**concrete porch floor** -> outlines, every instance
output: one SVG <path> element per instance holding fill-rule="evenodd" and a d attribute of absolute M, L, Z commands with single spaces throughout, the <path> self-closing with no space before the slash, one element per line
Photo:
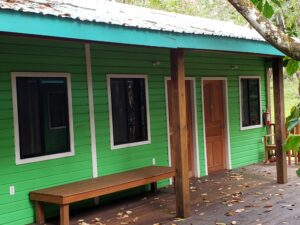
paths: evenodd
<path fill-rule="evenodd" d="M 256 225 L 300 225 L 300 178 L 297 177 L 295 172 L 298 167 L 294 166 L 288 166 L 289 181 L 288 184 L 280 185 L 276 183 L 275 164 L 257 164 L 238 169 L 218 173 L 205 177 L 191 179 L 190 183 L 191 193 L 191 217 L 184 219 L 176 218 L 175 209 L 175 201 L 174 188 L 170 188 L 160 189 L 158 193 L 153 194 L 149 193 L 115 201 L 103 206 L 99 206 L 78 212 L 71 213 L 71 224 L 78 225 L 94 224 L 103 225 L 124 225 L 128 224 L 139 225 L 161 225 L 165 224 L 172 225 L 218 225 L 231 224 Z"/>

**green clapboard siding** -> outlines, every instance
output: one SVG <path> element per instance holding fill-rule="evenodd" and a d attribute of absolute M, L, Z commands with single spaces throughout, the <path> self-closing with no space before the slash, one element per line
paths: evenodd
<path fill-rule="evenodd" d="M 264 156 L 264 147 L 262 141 L 262 137 L 264 133 L 264 128 L 259 128 L 241 131 L 240 126 L 239 81 L 239 76 L 261 76 L 261 87 L 262 109 L 266 108 L 265 75 L 265 59 L 252 56 L 230 55 L 226 55 L 218 53 L 210 53 L 188 52 L 185 57 L 186 67 L 186 76 L 195 77 L 197 82 L 196 89 L 196 93 L 198 121 L 199 159 L 200 157 L 200 174 L 205 176 L 205 166 L 203 138 L 202 100 L 201 95 L 201 77 L 220 77 L 227 78 L 228 90 L 229 127 L 230 133 L 231 157 L 232 168 L 243 166 L 262 161 Z"/>
<path fill-rule="evenodd" d="M 165 166 L 169 164 L 168 159 L 167 129 L 165 104 L 164 77 L 169 74 L 169 51 L 166 49 L 161 49 L 104 45 L 97 45 L 93 44 L 91 48 L 94 94 L 96 129 L 97 148 L 98 166 L 100 175 L 109 174 L 131 169 L 143 166 L 152 165 L 152 159 L 156 158 L 156 164 Z M 151 137 L 151 144 L 113 150 L 110 149 L 110 136 L 109 117 L 108 110 L 107 74 L 144 74 L 148 76 L 149 98 Z M 153 62 L 159 60 L 161 63 L 159 67 L 153 67 Z"/>
<path fill-rule="evenodd" d="M 92 64 L 95 104 L 96 133 L 97 137 L 97 150 L 99 174 L 107 174 L 151 164 L 154 157 L 159 165 L 168 165 L 167 122 L 166 122 L 164 78 L 170 74 L 169 51 L 165 49 L 158 49 L 137 47 L 96 45 L 92 45 Z M 266 102 L 265 91 L 265 59 L 253 56 L 241 56 L 210 53 L 203 53 L 187 52 L 185 60 L 186 72 L 186 76 L 196 78 L 196 94 L 198 121 L 198 132 L 200 167 L 200 171 L 201 175 L 205 175 L 205 168 L 202 121 L 201 77 L 226 77 L 228 84 L 228 99 L 232 168 L 233 168 L 261 161 L 263 158 L 263 145 L 261 139 L 264 132 L 264 128 L 260 128 L 243 131 L 240 130 L 239 111 L 239 76 L 261 76 L 262 102 L 263 109 L 265 109 Z M 123 149 L 110 150 L 110 133 L 107 94 L 107 74 L 144 74 L 148 75 L 149 89 L 150 121 L 151 121 L 151 144 Z M 160 66 L 152 66 L 155 61 L 160 61 Z"/>
<path fill-rule="evenodd" d="M 92 168 L 90 138 L 88 97 L 85 67 L 84 45 L 81 43 L 0 36 L 0 43 L 0 153 L 0 224 L 17 225 L 34 222 L 34 212 L 31 204 L 28 199 L 28 191 L 92 177 Z M 145 166 L 151 165 L 154 157 L 157 165 L 169 165 L 164 78 L 170 74 L 169 49 L 91 44 L 91 48 L 96 134 L 98 173 L 100 176 Z M 75 148 L 75 156 L 41 162 L 19 165 L 15 165 L 14 140 L 11 83 L 10 72 L 66 72 L 71 73 Z M 202 119 L 201 77 L 226 77 L 228 81 L 228 90 L 230 135 L 232 167 L 234 168 L 262 161 L 264 154 L 261 138 L 264 132 L 264 128 L 241 131 L 239 117 L 239 76 L 246 75 L 261 76 L 262 104 L 264 109 L 266 104 L 265 89 L 265 59 L 253 56 L 229 55 L 213 53 L 205 53 L 186 51 L 186 76 L 196 78 L 196 96 L 198 123 L 199 159 L 201 175 L 205 175 L 205 168 Z M 148 76 L 151 137 L 151 144 L 114 150 L 110 150 L 110 134 L 106 74 L 144 74 Z M 9 196 L 9 185 L 16 185 L 16 195 Z M 169 181 L 161 181 L 160 186 L 166 185 Z M 157 61 L 161 62 L 156 67 L 152 64 Z"/>
<path fill-rule="evenodd" d="M 75 43 L 24 38 L 17 38 L 0 36 L 0 98 L 1 103 L 0 124 L 0 218 L 0 224 L 13 225 L 19 225 L 31 223 L 34 221 L 32 204 L 29 201 L 28 193 L 29 191 L 59 184 L 90 178 L 92 176 L 90 138 L 87 87 L 85 67 L 84 45 Z M 67 72 L 71 74 L 73 109 L 73 117 L 75 148 L 75 156 L 58 159 L 20 165 L 15 165 L 13 121 L 11 83 L 10 72 Z M 14 185 L 17 193 L 13 196 L 9 195 L 9 185 Z"/>

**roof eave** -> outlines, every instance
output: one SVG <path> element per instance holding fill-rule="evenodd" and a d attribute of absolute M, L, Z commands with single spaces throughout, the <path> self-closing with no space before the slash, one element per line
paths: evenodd
<path fill-rule="evenodd" d="M 95 41 L 111 43 L 135 45 L 169 48 L 180 48 L 219 51 L 223 51 L 247 53 L 277 56 L 283 56 L 284 54 L 266 42 L 218 36 L 213 36 L 193 34 L 167 32 L 142 29 L 92 22 L 86 22 L 70 19 L 31 13 L 26 13 L 9 10 L 0 10 L 0 32 L 4 32 L 29 35 L 34 35 L 52 37 L 74 39 L 86 41 Z"/>

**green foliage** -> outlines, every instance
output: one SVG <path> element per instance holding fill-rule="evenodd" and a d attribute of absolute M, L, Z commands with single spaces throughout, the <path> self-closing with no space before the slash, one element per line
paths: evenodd
<path fill-rule="evenodd" d="M 291 76 L 297 72 L 299 68 L 299 61 L 297 61 L 289 57 L 285 57 L 284 59 L 286 66 L 285 64 L 286 70 L 287 75 Z"/>
<path fill-rule="evenodd" d="M 300 178 L 300 168 L 298 168 L 296 172 L 296 173 Z"/>
<path fill-rule="evenodd" d="M 271 0 L 276 6 L 281 7 L 281 4 L 279 0 Z"/>
<path fill-rule="evenodd" d="M 292 108 L 290 114 L 286 119 L 287 130 L 290 131 L 300 124 L 300 103 L 299 103 L 293 107 Z M 300 149 L 300 135 L 296 134 L 289 134 L 283 145 L 283 149 L 286 151 L 292 150 L 296 152 L 298 152 Z M 299 171 L 297 171 L 298 176 L 299 175 Z"/>
<path fill-rule="evenodd" d="M 299 37 L 300 13 L 300 0 L 251 0 L 260 12 L 266 17 L 270 19 L 282 29 L 287 34 L 292 37 Z M 293 75 L 298 71 L 300 66 L 299 62 L 288 57 L 286 57 L 285 60 L 286 71 L 289 76 Z"/>
<path fill-rule="evenodd" d="M 274 12 L 273 8 L 267 1 L 264 6 L 263 13 L 267 18 L 271 18 L 273 16 Z"/>
<path fill-rule="evenodd" d="M 273 6 L 274 4 L 280 7 L 280 5 L 281 5 L 279 0 L 270 0 L 272 1 L 264 0 L 251 0 L 253 3 L 257 8 L 260 12 L 262 12 L 265 17 L 270 18 L 274 15 L 274 11 Z"/>
<path fill-rule="evenodd" d="M 286 139 L 284 143 L 283 148 L 285 151 L 294 150 L 292 151 L 298 152 L 300 147 L 300 136 L 298 135 L 289 135 L 287 139 Z"/>
<path fill-rule="evenodd" d="M 294 128 L 299 124 L 300 124 L 300 103 L 298 103 L 298 104 L 292 107 L 290 113 L 290 115 L 286 118 L 286 122 L 288 131 L 290 131 Z"/>

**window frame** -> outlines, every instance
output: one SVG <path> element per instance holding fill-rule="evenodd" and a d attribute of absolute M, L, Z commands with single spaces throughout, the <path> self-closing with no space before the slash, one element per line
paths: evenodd
<path fill-rule="evenodd" d="M 240 130 L 248 130 L 253 129 L 260 128 L 263 126 L 262 119 L 262 104 L 261 87 L 261 77 L 259 76 L 239 76 L 239 93 L 240 113 Z M 242 89 L 241 80 L 243 79 L 258 79 L 259 85 L 259 104 L 260 124 L 248 126 L 243 126 L 242 121 L 243 108 L 242 103 Z"/>
<path fill-rule="evenodd" d="M 107 74 L 107 82 L 108 102 L 109 114 L 110 134 L 110 146 L 111 150 L 119 149 L 137 146 L 149 144 L 151 143 L 150 122 L 149 98 L 148 91 L 148 80 L 147 75 L 141 74 Z M 111 85 L 110 79 L 113 78 L 140 78 L 144 79 L 145 83 L 145 94 L 146 104 L 147 110 L 146 108 L 147 124 L 147 140 L 123 144 L 116 145 L 114 144 L 113 125 L 112 108 L 111 87 L 110 83 Z"/>
<path fill-rule="evenodd" d="M 55 126 L 57 127 L 53 126 L 52 128 L 51 123 L 51 116 L 50 107 L 48 107 L 48 111 L 49 123 L 48 125 L 50 130 L 55 130 L 64 129 L 66 128 L 66 124 L 65 126 Z M 58 93 L 60 93 L 56 91 L 54 92 L 49 92 L 47 97 L 48 99 L 48 105 L 50 102 L 50 98 L 49 94 Z"/>
<path fill-rule="evenodd" d="M 66 157 L 73 156 L 75 155 L 74 142 L 73 116 L 72 101 L 71 74 L 70 73 L 38 72 L 11 72 L 12 97 L 13 109 L 14 131 L 15 157 L 16 165 L 24 164 L 43 161 L 48 160 L 61 158 Z M 18 110 L 17 87 L 16 83 L 17 77 L 32 77 L 55 78 L 66 78 L 68 105 L 69 127 L 70 147 L 70 151 L 66 152 L 34 157 L 29 158 L 21 159 L 19 135 L 19 125 Z"/>

